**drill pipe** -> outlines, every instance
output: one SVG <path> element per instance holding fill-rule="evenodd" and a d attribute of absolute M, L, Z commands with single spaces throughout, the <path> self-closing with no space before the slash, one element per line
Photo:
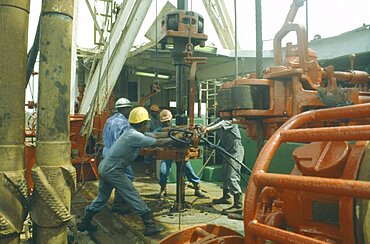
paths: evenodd
<path fill-rule="evenodd" d="M 29 0 L 21 0 L 17 1 L 9 0 L 0 0 L 0 58 L 1 62 L 0 69 L 0 152 L 1 159 L 0 168 L 0 243 L 19 243 L 24 220 L 27 214 L 28 201 L 29 197 L 27 185 L 24 175 L 25 174 L 24 139 L 25 117 L 24 109 L 25 93 L 24 83 L 26 76 L 28 26 L 30 2 Z"/>
<path fill-rule="evenodd" d="M 31 218 L 34 223 L 34 240 L 38 243 L 67 243 L 67 224 L 71 218 L 70 209 L 72 195 L 76 185 L 76 173 L 70 161 L 71 146 L 70 141 L 69 111 L 70 97 L 71 62 L 72 31 L 73 15 L 73 0 L 44 0 L 42 4 L 40 47 L 39 98 L 38 102 L 36 164 L 32 170 L 32 177 L 35 184 L 32 203 Z"/>

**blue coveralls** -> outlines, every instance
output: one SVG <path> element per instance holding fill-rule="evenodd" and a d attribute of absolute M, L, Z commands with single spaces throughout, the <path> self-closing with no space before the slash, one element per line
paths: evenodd
<path fill-rule="evenodd" d="M 104 147 L 102 153 L 103 158 L 105 158 L 106 157 L 109 150 L 116 141 L 130 125 L 126 117 L 122 114 L 118 112 L 107 119 L 103 131 L 103 135 Z M 134 173 L 131 165 L 130 165 L 126 168 L 125 173 L 129 178 L 129 179 L 134 180 Z"/>
<path fill-rule="evenodd" d="M 141 147 L 146 147 L 151 146 L 157 141 L 154 138 L 146 136 L 138 131 L 133 127 L 129 126 L 113 145 L 107 155 L 99 165 L 98 171 L 99 175 L 99 191 L 97 197 L 93 200 L 91 204 L 86 207 L 87 211 L 97 212 L 103 209 L 108 200 L 113 189 L 113 187 L 120 197 L 125 199 L 125 200 L 132 210 L 139 215 L 145 214 L 151 211 L 143 200 L 133 184 L 133 183 L 124 172 L 127 167 L 132 163 L 137 156 Z"/>
<path fill-rule="evenodd" d="M 164 187 L 167 183 L 168 177 L 169 176 L 173 161 L 171 160 L 163 160 L 161 161 L 160 170 L 160 175 L 159 184 Z M 198 183 L 200 182 L 200 178 L 196 175 L 189 161 L 187 161 L 185 165 L 185 174 L 189 182 L 194 183 Z M 155 132 L 158 132 L 162 130 L 164 127 L 162 126 L 153 131 Z"/>
<path fill-rule="evenodd" d="M 214 124 L 211 124 L 206 128 L 211 132 L 216 130 L 220 139 L 220 146 L 230 153 L 230 154 L 240 162 L 243 162 L 244 156 L 244 148 L 241 142 L 241 137 L 238 125 L 232 124 L 232 120 L 222 120 Z M 222 188 L 229 191 L 232 195 L 234 195 L 242 193 L 240 183 L 241 165 L 234 160 L 230 159 L 226 156 L 227 159 L 223 158 L 222 170 L 223 186 Z"/>

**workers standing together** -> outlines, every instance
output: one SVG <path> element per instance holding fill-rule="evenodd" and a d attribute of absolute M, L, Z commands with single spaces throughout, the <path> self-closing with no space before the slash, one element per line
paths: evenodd
<path fill-rule="evenodd" d="M 77 226 L 78 231 L 93 231 L 97 228 L 91 224 L 92 218 L 105 207 L 113 189 L 115 189 L 115 197 L 111 211 L 125 214 L 132 211 L 141 217 L 144 225 L 144 236 L 154 235 L 162 231 L 163 227 L 155 224 L 151 210 L 143 200 L 133 184 L 134 174 L 131 164 L 139 154 L 139 150 L 143 147 L 161 147 L 169 145 L 172 141 L 164 131 L 174 126 L 171 122 L 173 116 L 169 110 L 164 109 L 158 114 L 159 107 L 151 106 L 151 110 L 158 110 L 153 112 L 160 122 L 160 126 L 155 129 L 153 133 L 147 133 L 150 117 L 148 111 L 143 107 L 137 107 L 131 110 L 132 106 L 130 101 L 125 98 L 120 98 L 115 105 L 116 112 L 107 121 L 104 127 L 103 136 L 104 141 L 103 158 L 98 168 L 99 180 L 99 191 L 95 199 L 85 208 L 85 212 Z M 225 214 L 242 212 L 242 192 L 240 186 L 241 165 L 233 160 L 223 161 L 223 194 L 221 198 L 213 200 L 213 204 L 230 204 L 232 195 L 234 199 L 232 206 L 223 210 Z M 238 126 L 227 120 L 218 120 L 204 128 L 205 133 L 218 131 L 221 142 L 221 146 L 239 161 L 243 161 L 244 155 L 244 149 L 241 143 L 241 138 Z M 159 182 L 160 188 L 159 199 L 167 195 L 167 181 L 173 160 L 161 160 Z M 194 188 L 194 195 L 200 198 L 205 197 L 200 188 L 200 179 L 195 173 L 189 161 L 185 165 L 185 175 Z M 182 135 L 176 134 L 177 139 Z"/>

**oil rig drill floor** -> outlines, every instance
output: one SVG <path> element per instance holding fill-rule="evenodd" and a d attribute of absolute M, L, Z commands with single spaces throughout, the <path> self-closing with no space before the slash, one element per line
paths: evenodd
<path fill-rule="evenodd" d="M 222 189 L 220 189 L 220 183 L 208 182 L 201 182 L 202 190 L 205 191 L 208 198 L 199 198 L 194 196 L 194 190 L 186 186 L 185 197 L 187 208 L 180 212 L 171 210 L 174 204 L 176 197 L 176 184 L 174 183 L 167 185 L 168 196 L 162 199 L 158 199 L 157 195 L 159 191 L 159 187 L 158 180 L 146 175 L 141 166 L 145 165 L 141 162 L 135 162 L 134 169 L 136 176 L 134 184 L 137 189 L 145 201 L 152 210 L 156 223 L 164 227 L 164 231 L 157 235 L 150 237 L 143 236 L 143 225 L 139 216 L 133 214 L 123 215 L 116 213 L 112 213 L 110 210 L 114 195 L 112 194 L 107 206 L 98 214 L 94 218 L 92 223 L 99 228 L 95 233 L 77 232 L 75 225 L 79 217 L 83 216 L 84 208 L 96 197 L 98 190 L 98 181 L 92 181 L 79 183 L 77 192 L 72 201 L 72 212 L 76 218 L 71 221 L 70 226 L 70 243 L 155 243 L 167 236 L 178 231 L 194 225 L 208 223 L 223 225 L 233 229 L 244 235 L 243 221 L 230 219 L 226 216 L 221 214 L 223 208 L 228 207 L 228 205 L 212 205 L 212 199 L 222 196 Z"/>

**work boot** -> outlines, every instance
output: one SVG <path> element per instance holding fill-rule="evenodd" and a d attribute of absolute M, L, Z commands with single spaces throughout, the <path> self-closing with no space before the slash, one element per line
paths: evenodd
<path fill-rule="evenodd" d="M 194 189 L 195 190 L 194 195 L 199 198 L 206 198 L 206 195 L 203 193 L 202 192 L 200 186 L 200 184 L 198 183 L 193 183 Z"/>
<path fill-rule="evenodd" d="M 167 196 L 167 192 L 166 185 L 161 185 L 159 195 L 158 193 L 158 198 L 162 198 Z"/>
<path fill-rule="evenodd" d="M 152 212 L 148 212 L 142 215 L 141 216 L 142 220 L 144 224 L 144 236 L 151 236 L 159 233 L 164 230 L 163 226 L 157 226 L 154 221 L 153 217 Z"/>
<path fill-rule="evenodd" d="M 232 206 L 223 210 L 222 213 L 223 214 L 225 215 L 233 213 L 241 214 L 243 210 L 242 197 L 242 193 L 238 193 L 233 196 L 234 198 L 234 202 Z"/>
<path fill-rule="evenodd" d="M 97 212 L 90 210 L 85 210 L 84 216 L 82 217 L 80 221 L 77 225 L 77 229 L 82 232 L 85 231 L 93 232 L 96 231 L 97 227 L 91 224 L 91 221 L 94 216 Z"/>
<path fill-rule="evenodd" d="M 223 189 L 223 195 L 222 197 L 217 199 L 213 199 L 213 204 L 230 204 L 231 202 L 231 195 L 229 194 L 229 190 L 225 189 Z"/>

